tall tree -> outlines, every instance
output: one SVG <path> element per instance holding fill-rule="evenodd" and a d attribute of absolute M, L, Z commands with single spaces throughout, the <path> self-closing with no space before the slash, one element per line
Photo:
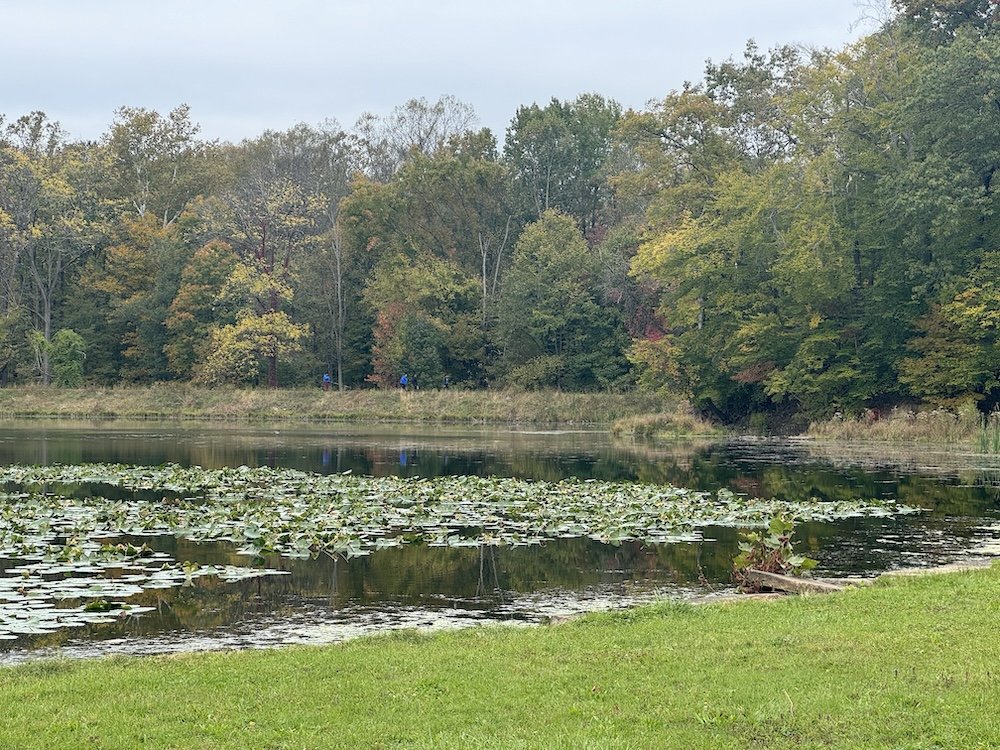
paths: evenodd
<path fill-rule="evenodd" d="M 361 116 L 355 126 L 361 144 L 365 170 L 369 177 L 379 182 L 387 183 L 412 154 L 432 155 L 449 141 L 473 128 L 478 119 L 472 107 L 450 95 L 444 95 L 431 104 L 425 98 L 411 99 L 394 109 L 389 115 L 381 117 L 367 112 Z"/>
<path fill-rule="evenodd" d="M 393 385 L 404 372 L 408 372 L 426 385 L 438 385 L 446 368 L 452 376 L 468 377 L 473 358 L 482 351 L 477 347 L 475 317 L 476 283 L 451 261 L 424 254 L 413 257 L 397 254 L 383 257 L 376 267 L 364 294 L 366 302 L 376 311 L 376 323 L 373 333 L 373 374 L 370 380 L 384 387 Z"/>
<path fill-rule="evenodd" d="M 156 217 L 163 229 L 178 218 L 189 200 L 205 190 L 211 177 L 207 146 L 196 139 L 199 128 L 191 119 L 188 105 L 180 105 L 164 116 L 155 111 L 142 108 L 122 107 L 115 112 L 115 119 L 103 142 L 109 159 L 108 189 L 111 200 L 141 219 L 149 213 Z"/>
<path fill-rule="evenodd" d="M 623 357 L 624 333 L 616 313 L 599 305 L 595 262 L 573 218 L 555 211 L 546 211 L 538 221 L 526 227 L 515 246 L 513 262 L 502 292 L 497 334 L 502 354 L 498 368 L 505 382 L 521 387 L 555 386 L 560 388 L 583 389 L 614 386 L 628 367 Z"/>
<path fill-rule="evenodd" d="M 310 325 L 313 331 L 316 358 L 327 371 L 332 369 L 339 391 L 345 388 L 345 351 L 348 345 L 348 320 L 355 312 L 360 286 L 351 271 L 339 221 L 341 201 L 349 194 L 354 176 L 360 168 L 360 156 L 357 140 L 344 132 L 331 120 L 316 129 L 300 125 L 287 132 L 283 136 L 288 143 L 284 150 L 295 154 L 295 159 L 300 162 L 296 178 L 316 201 L 317 209 L 315 237 L 306 251 L 292 257 L 298 280 L 295 303 L 297 317 Z"/>
<path fill-rule="evenodd" d="M 300 148 L 296 133 L 269 133 L 254 141 L 246 142 L 233 154 L 235 185 L 224 197 L 233 227 L 231 238 L 240 261 L 233 271 L 224 291 L 230 303 L 238 308 L 236 327 L 223 327 L 213 339 L 215 351 L 210 355 L 212 378 L 216 379 L 229 367 L 238 367 L 240 379 L 247 376 L 254 355 L 264 361 L 266 385 L 278 387 L 278 358 L 299 351 L 309 328 L 292 320 L 284 308 L 292 303 L 295 288 L 293 282 L 295 257 L 314 241 L 324 209 L 324 197 L 309 182 L 312 153 Z"/>
<path fill-rule="evenodd" d="M 454 139 L 432 156 L 414 155 L 387 186 L 367 181 L 359 182 L 344 206 L 343 238 L 355 263 L 356 272 L 367 278 L 366 288 L 377 282 L 375 268 L 383 275 L 393 268 L 412 268 L 415 288 L 424 271 L 437 276 L 443 267 L 458 287 L 477 290 L 478 310 L 469 308 L 467 291 L 444 298 L 453 310 L 434 313 L 432 317 L 450 322 L 442 330 L 446 366 L 452 379 L 477 382 L 483 378 L 490 330 L 496 318 L 496 303 L 513 241 L 521 225 L 521 218 L 514 210 L 505 169 L 497 161 L 494 140 L 487 130 Z M 395 339 L 398 307 L 391 295 L 365 292 L 374 327 L 382 332 L 375 336 L 376 342 Z M 407 297 L 408 276 L 401 275 L 396 295 Z M 376 373 L 387 370 L 376 361 Z M 385 348 L 376 343 L 376 354 Z"/>
<path fill-rule="evenodd" d="M 960 29 L 986 30 L 994 21 L 997 13 L 997 4 L 991 0 L 893 0 L 893 4 L 906 24 L 918 33 L 925 36 L 931 45 L 947 44 Z"/>
<path fill-rule="evenodd" d="M 208 356 L 208 347 L 213 326 L 234 324 L 235 320 L 221 312 L 219 302 L 225 286 L 238 262 L 238 258 L 229 245 L 221 241 L 212 241 L 198 249 L 183 268 L 180 285 L 169 307 L 169 313 L 164 323 L 170 337 L 163 349 L 171 372 L 178 377 L 191 378 Z"/>
<path fill-rule="evenodd" d="M 43 113 L 36 112 L 21 118 L 8 126 L 8 146 L 0 147 L 0 178 L 4 205 L 0 212 L 0 222 L 8 274 L 5 304 L 8 313 L 22 304 L 45 346 L 36 349 L 38 376 L 45 385 L 51 381 L 49 347 L 54 331 L 54 315 L 63 289 L 66 272 L 93 250 L 96 214 L 93 194 L 88 183 L 87 148 L 66 143 L 58 125 L 47 120 Z"/>
<path fill-rule="evenodd" d="M 525 193 L 535 219 L 550 209 L 557 209 L 575 218 L 582 231 L 586 231 L 599 223 L 601 209 L 608 194 L 603 166 L 611 151 L 611 135 L 621 116 L 621 105 L 596 94 L 583 94 L 570 103 L 553 99 L 544 109 L 536 104 L 520 108 L 508 129 L 504 149 L 504 158 Z"/>

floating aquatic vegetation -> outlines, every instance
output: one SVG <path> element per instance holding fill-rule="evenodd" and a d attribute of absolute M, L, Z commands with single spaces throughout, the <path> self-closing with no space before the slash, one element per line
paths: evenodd
<path fill-rule="evenodd" d="M 0 481 L 18 485 L 23 491 L 0 496 L 0 556 L 69 555 L 65 543 L 58 552 L 52 541 L 59 536 L 80 539 L 80 548 L 70 554 L 89 555 L 87 544 L 103 537 L 167 533 L 197 541 L 228 540 L 250 555 L 270 551 L 297 558 L 323 552 L 352 556 L 415 541 L 452 546 L 487 544 L 538 544 L 549 538 L 586 536 L 609 544 L 638 540 L 657 543 L 698 538 L 698 529 L 710 525 L 743 527 L 763 524 L 780 511 L 797 521 L 894 514 L 914 511 L 886 500 L 794 502 L 748 498 L 722 489 L 715 494 L 667 486 L 591 481 L 535 482 L 506 478 L 448 477 L 425 479 L 360 477 L 349 474 L 317 475 L 293 470 L 243 467 L 214 470 L 173 466 L 139 467 L 94 464 L 81 466 L 9 467 L 0 468 Z M 172 493 L 162 501 L 67 497 L 51 489 L 83 483 Z"/>
<path fill-rule="evenodd" d="M 611 545 L 636 540 L 654 544 L 699 539 L 702 527 L 713 525 L 740 527 L 763 525 L 778 512 L 797 521 L 835 519 L 861 515 L 882 516 L 915 511 L 888 501 L 791 502 L 750 498 L 725 490 L 709 493 L 668 486 L 587 480 L 552 483 L 508 478 L 442 477 L 431 479 L 310 474 L 296 470 L 240 467 L 215 470 L 170 465 L 153 467 L 94 464 L 84 466 L 0 467 L 0 485 L 12 491 L 0 494 L 0 558 L 18 562 L 0 577 L 0 638 L 122 617 L 127 609 L 87 610 L 87 601 L 121 602 L 144 590 L 190 585 L 195 578 L 211 575 L 228 582 L 277 572 L 262 569 L 181 564 L 133 540 L 149 535 L 170 534 L 193 541 L 224 541 L 252 557 L 272 552 L 297 559 L 326 553 L 348 558 L 410 543 L 452 547 L 539 544 L 553 538 L 586 537 Z M 116 488 L 116 499 L 102 496 L 101 488 Z M 54 606 L 62 602 L 80 602 L 69 609 Z M 122 491 L 134 498 L 121 500 Z"/>
<path fill-rule="evenodd" d="M 233 582 L 259 576 L 285 574 L 281 571 L 233 566 L 184 566 L 170 560 L 168 556 L 157 552 L 141 565 L 122 568 L 118 562 L 73 564 L 37 561 L 8 568 L 0 578 L 0 640 L 9 640 L 24 635 L 40 635 L 71 627 L 113 622 L 150 611 L 151 607 L 130 605 L 126 600 L 151 589 L 164 589 L 190 585 L 194 578 L 214 576 L 225 582 Z"/>

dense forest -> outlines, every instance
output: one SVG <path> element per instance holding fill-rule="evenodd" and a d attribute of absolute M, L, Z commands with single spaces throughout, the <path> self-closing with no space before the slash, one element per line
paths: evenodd
<path fill-rule="evenodd" d="M 1000 165 L 1000 14 L 989 0 L 896 0 L 894 13 L 876 31 L 842 50 L 760 49 L 750 42 L 741 58 L 706 64 L 704 78 L 632 112 L 595 93 L 518 108 L 503 138 L 475 126 L 475 112 L 457 99 L 410 100 L 385 116 L 365 115 L 348 131 L 331 122 L 270 133 L 236 144 L 203 140 L 185 105 L 166 114 L 123 106 L 98 141 L 73 141 L 41 112 L 0 120 L 0 379 L 3 383 L 102 384 L 183 381 L 271 385 L 315 384 L 329 371 L 336 387 L 393 386 L 404 372 L 423 387 L 497 385 L 517 388 L 606 389 L 651 388 L 684 395 L 702 412 L 732 423 L 756 414 L 819 417 L 908 402 L 952 406 L 975 399 L 987 411 L 1000 402 L 1000 215 L 992 181 Z"/>

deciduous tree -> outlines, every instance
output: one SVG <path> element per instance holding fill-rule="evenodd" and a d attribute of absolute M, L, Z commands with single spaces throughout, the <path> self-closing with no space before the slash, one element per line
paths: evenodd
<path fill-rule="evenodd" d="M 614 311 L 601 307 L 597 298 L 596 264 L 573 218 L 555 211 L 546 211 L 538 221 L 525 228 L 514 249 L 513 265 L 508 273 L 501 297 L 497 339 L 502 353 L 498 368 L 504 380 L 512 385 L 533 388 L 547 386 L 575 389 L 613 386 L 627 368 L 622 352 L 624 341 L 621 325 Z"/>

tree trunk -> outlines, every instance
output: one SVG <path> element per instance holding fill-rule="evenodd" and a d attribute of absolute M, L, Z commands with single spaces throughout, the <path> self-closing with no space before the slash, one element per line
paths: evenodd
<path fill-rule="evenodd" d="M 43 385 L 49 385 L 51 381 L 50 359 L 47 344 L 52 340 L 52 300 L 63 268 L 63 257 L 59 248 L 49 248 L 40 263 L 38 256 L 40 251 L 36 246 L 28 255 L 28 269 L 34 284 L 37 297 L 33 305 L 37 324 L 40 328 L 46 345 L 38 355 L 39 376 Z"/>
<path fill-rule="evenodd" d="M 274 239 L 268 242 L 267 231 L 267 222 L 261 221 L 261 241 L 260 256 L 264 264 L 264 271 L 272 282 L 268 294 L 266 312 L 270 313 L 277 312 L 279 305 L 277 290 L 273 283 L 274 275 L 275 256 Z M 274 389 L 278 388 L 277 359 L 277 353 L 273 351 L 266 355 L 267 369 L 267 386 Z"/>
<path fill-rule="evenodd" d="M 344 388 L 343 369 L 343 354 L 344 316 L 345 310 L 343 296 L 343 284 L 341 250 L 340 238 L 335 236 L 334 241 L 335 281 L 337 312 L 334 331 L 335 335 L 335 353 L 338 391 L 343 392 Z"/>
<path fill-rule="evenodd" d="M 48 344 L 50 344 L 52 339 L 51 306 L 48 296 L 45 301 L 43 334 L 46 346 L 42 347 L 41 360 L 41 369 L 42 385 L 51 385 L 51 372 L 50 353 Z"/>
<path fill-rule="evenodd" d="M 274 353 L 267 356 L 267 381 L 268 387 L 277 389 L 278 385 L 277 362 L 277 357 Z"/>

